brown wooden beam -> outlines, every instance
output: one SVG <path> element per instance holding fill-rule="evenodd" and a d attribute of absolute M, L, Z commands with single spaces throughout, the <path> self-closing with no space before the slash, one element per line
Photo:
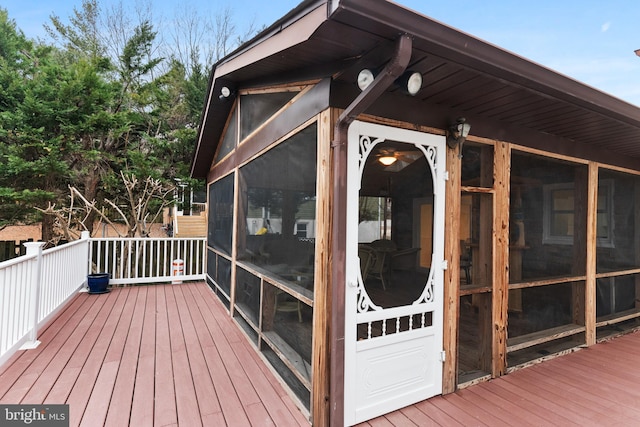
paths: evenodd
<path fill-rule="evenodd" d="M 494 204 L 493 245 L 493 292 L 492 309 L 493 326 L 492 377 L 497 377 L 505 374 L 507 365 L 507 340 L 509 261 L 509 215 L 510 173 L 511 149 L 507 143 L 496 143 L 494 154 L 494 187 L 495 191 Z"/>
<path fill-rule="evenodd" d="M 588 346 L 592 345 L 596 343 L 596 266 L 597 240 L 597 225 L 598 167 L 596 163 L 590 162 L 588 168 L 588 187 L 587 218 L 586 237 L 587 241 L 586 254 L 586 272 L 585 295 L 585 341 Z"/>
<path fill-rule="evenodd" d="M 317 206 L 316 215 L 315 272 L 313 318 L 312 368 L 311 413 L 311 420 L 314 426 L 329 426 L 329 390 L 330 354 L 329 335 L 331 313 L 330 292 L 330 277 L 331 269 L 329 253 L 331 230 L 331 164 L 330 159 L 331 153 L 330 146 L 332 138 L 332 116 L 330 109 L 320 114 L 318 125 L 317 172 L 316 192 Z"/>
<path fill-rule="evenodd" d="M 443 367 L 443 394 L 451 393 L 455 391 L 457 387 L 458 341 L 460 262 L 460 231 L 459 233 L 461 195 L 460 191 L 461 179 L 461 160 L 458 154 L 459 147 L 453 150 L 447 148 L 446 160 L 449 177 L 446 183 L 445 202 L 447 213 L 445 217 L 445 238 L 444 255 L 449 267 L 444 273 L 443 342 L 443 346 L 446 356 Z"/>

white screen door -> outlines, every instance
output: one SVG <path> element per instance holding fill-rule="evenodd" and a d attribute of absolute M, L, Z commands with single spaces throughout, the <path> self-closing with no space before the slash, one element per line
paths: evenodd
<path fill-rule="evenodd" d="M 350 126 L 348 137 L 346 288 L 345 317 L 345 425 L 352 425 L 442 393 L 442 332 L 444 245 L 445 137 L 356 121 Z M 389 157 L 394 158 L 388 167 L 381 163 Z"/>

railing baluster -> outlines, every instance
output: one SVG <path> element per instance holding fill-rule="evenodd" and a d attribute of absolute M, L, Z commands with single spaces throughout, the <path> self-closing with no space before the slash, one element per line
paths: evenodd
<path fill-rule="evenodd" d="M 171 242 L 171 257 L 169 261 L 169 265 L 172 265 L 172 260 L 176 258 L 175 255 L 174 249 L 175 239 L 172 239 Z"/>
<path fill-rule="evenodd" d="M 112 246 L 112 270 L 113 277 L 117 277 L 118 266 L 117 245 L 118 241 L 113 241 L 111 246 Z"/>
<path fill-rule="evenodd" d="M 136 269 L 137 265 L 136 253 L 134 244 L 137 244 L 137 242 L 129 241 L 123 241 L 123 247 L 126 252 L 127 256 L 126 257 L 127 261 L 124 266 L 127 272 L 127 278 L 136 278 L 134 267 Z"/>
<path fill-rule="evenodd" d="M 163 242 L 163 247 L 164 255 L 162 265 L 163 263 L 163 276 L 167 276 L 167 270 L 169 263 L 166 261 L 168 260 L 167 253 L 168 243 L 167 239 L 164 239 Z"/>
<path fill-rule="evenodd" d="M 155 246 L 155 241 L 150 239 L 149 244 L 150 249 L 149 252 L 150 253 L 149 260 L 149 275 L 152 276 L 157 275 L 157 263 L 154 263 L 156 267 L 154 271 L 154 264 L 152 261 L 153 259 L 157 259 L 157 256 Z"/>
<path fill-rule="evenodd" d="M 98 241 L 96 246 L 97 246 L 96 266 L 96 272 L 99 272 L 102 264 L 102 254 L 101 256 L 102 250 L 102 242 L 100 241 Z M 88 261 L 91 262 L 91 261 L 92 260 Z"/>
<path fill-rule="evenodd" d="M 115 267 L 113 271 L 113 277 L 122 278 L 126 278 L 126 268 L 125 270 L 126 257 L 124 243 L 124 241 L 118 241 L 120 242 L 113 241 L 114 249 L 114 257 Z M 117 254 L 120 253 L 120 255 Z"/>
<path fill-rule="evenodd" d="M 142 269 L 141 271 L 143 275 L 143 277 L 146 276 L 147 270 L 146 271 L 147 261 L 146 257 L 147 253 L 147 246 L 146 241 L 142 241 Z"/>
<path fill-rule="evenodd" d="M 137 239 L 135 242 L 135 251 L 132 250 L 133 246 L 132 244 L 129 245 L 130 249 L 131 252 L 135 252 L 132 255 L 135 261 L 135 265 L 134 276 L 132 277 L 138 277 L 137 274 L 139 270 L 139 266 L 140 256 L 139 257 L 140 252 L 139 247 L 140 247 L 139 243 L 140 243 Z"/>

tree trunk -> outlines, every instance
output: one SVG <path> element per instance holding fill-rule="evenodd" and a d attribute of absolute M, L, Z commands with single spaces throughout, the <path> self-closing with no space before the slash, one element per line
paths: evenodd
<path fill-rule="evenodd" d="M 42 241 L 46 242 L 46 247 L 52 246 L 55 237 L 54 232 L 54 225 L 55 219 L 53 215 L 48 215 L 46 214 L 42 216 L 41 230 L 42 236 Z"/>
<path fill-rule="evenodd" d="M 100 172 L 97 166 L 89 170 L 91 171 L 85 176 L 84 183 L 84 189 L 83 194 L 86 199 L 90 201 L 97 200 L 98 189 L 98 185 L 100 181 Z M 93 236 L 93 230 L 97 215 L 94 211 L 91 211 L 88 216 L 85 225 L 91 236 Z"/>

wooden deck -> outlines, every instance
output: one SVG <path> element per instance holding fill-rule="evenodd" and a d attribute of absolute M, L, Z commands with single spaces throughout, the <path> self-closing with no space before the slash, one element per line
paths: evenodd
<path fill-rule="evenodd" d="M 309 422 L 230 318 L 217 298 L 204 283 L 123 287 L 101 295 L 79 294 L 69 305 L 40 335 L 41 344 L 36 350 L 22 351 L 0 369 L 0 403 L 65 403 L 69 404 L 71 426 L 229 426 L 308 426 Z"/>
<path fill-rule="evenodd" d="M 102 295 L 79 294 L 40 335 L 41 344 L 37 349 L 20 352 L 0 369 L 0 403 L 66 403 L 70 405 L 71 426 L 110 426 L 309 426 L 308 421 L 206 285 L 194 284 L 123 287 Z M 362 424 L 366 426 L 546 426 L 619 426 L 637 425 L 640 419 L 640 333 L 633 333 L 448 395 L 434 398 Z"/>
<path fill-rule="evenodd" d="M 476 385 L 445 396 L 439 396 L 370 421 L 360 426 L 492 426 L 624 426 L 640 426 L 640 332 L 635 332 L 514 372 L 506 376 Z"/>

